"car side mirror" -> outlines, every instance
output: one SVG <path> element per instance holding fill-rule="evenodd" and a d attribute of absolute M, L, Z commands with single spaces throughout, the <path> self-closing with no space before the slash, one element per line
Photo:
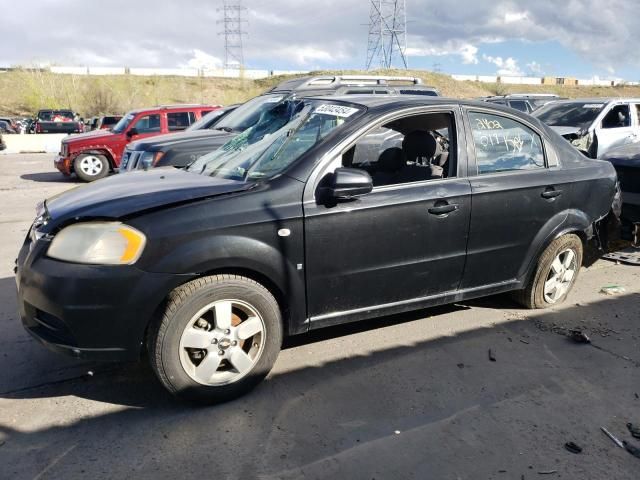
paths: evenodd
<path fill-rule="evenodd" d="M 130 138 L 136 135 L 138 135 L 138 132 L 136 128 L 134 127 L 130 129 L 129 129 L 126 134 L 128 138 L 129 137 Z"/>
<path fill-rule="evenodd" d="M 325 200 L 339 201 L 340 200 L 350 200 L 355 197 L 367 194 L 371 192 L 373 188 L 373 183 L 371 177 L 366 171 L 354 168 L 337 168 L 335 172 L 327 174 L 320 183 L 320 189 Z"/>

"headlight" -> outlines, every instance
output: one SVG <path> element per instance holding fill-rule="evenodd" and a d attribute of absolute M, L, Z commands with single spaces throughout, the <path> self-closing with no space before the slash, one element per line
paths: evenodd
<path fill-rule="evenodd" d="M 164 154 L 164 152 L 144 152 L 141 157 L 139 164 L 146 170 L 157 164 Z"/>
<path fill-rule="evenodd" d="M 146 243 L 146 238 L 144 234 L 134 228 L 118 222 L 99 222 L 95 221 L 74 224 L 65 228 L 55 236 L 48 250 L 47 255 L 53 258 L 70 262 L 89 264 L 116 265 L 129 265 L 135 263 L 141 255 Z"/>

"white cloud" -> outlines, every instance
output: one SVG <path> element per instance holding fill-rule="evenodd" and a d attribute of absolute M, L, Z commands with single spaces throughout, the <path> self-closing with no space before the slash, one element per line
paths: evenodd
<path fill-rule="evenodd" d="M 497 75 L 504 76 L 522 76 L 524 75 L 522 71 L 518 65 L 518 61 L 511 57 L 504 59 L 500 56 L 496 57 L 484 55 L 482 57 L 484 61 L 495 64 L 498 68 Z"/>
<path fill-rule="evenodd" d="M 528 17 L 528 12 L 507 12 L 504 16 L 504 22 L 506 23 L 510 23 L 521 22 L 527 19 Z"/>
<path fill-rule="evenodd" d="M 193 52 L 193 56 L 184 64 L 180 65 L 182 67 L 200 69 L 216 69 L 221 67 L 223 63 L 221 59 L 196 48 Z"/>
<path fill-rule="evenodd" d="M 527 70 L 532 74 L 538 76 L 544 75 L 544 72 L 542 67 L 538 62 L 534 61 L 531 62 L 526 64 Z"/>
<path fill-rule="evenodd" d="M 469 44 L 454 45 L 446 45 L 426 47 L 407 47 L 406 52 L 407 56 L 411 57 L 432 56 L 447 56 L 452 55 L 459 56 L 464 64 L 478 64 L 479 62 L 477 57 L 478 49 L 476 46 Z"/>

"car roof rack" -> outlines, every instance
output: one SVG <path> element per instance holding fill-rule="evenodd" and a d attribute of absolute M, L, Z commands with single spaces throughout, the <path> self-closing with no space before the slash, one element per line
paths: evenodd
<path fill-rule="evenodd" d="M 299 77 L 283 81 L 268 91 L 272 92 L 284 90 L 300 90 L 324 88 L 332 89 L 336 89 L 342 86 L 362 87 L 371 86 L 411 86 L 422 85 L 422 80 L 416 77 L 404 76 L 364 75 L 320 75 L 322 76 Z"/>

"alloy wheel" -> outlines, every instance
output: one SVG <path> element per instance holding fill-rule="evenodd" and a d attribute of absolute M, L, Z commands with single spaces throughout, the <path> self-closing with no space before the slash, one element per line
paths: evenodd
<path fill-rule="evenodd" d="M 551 304 L 555 303 L 565 295 L 569 290 L 575 276 L 577 267 L 576 262 L 576 254 L 573 249 L 565 249 L 558 254 L 552 263 L 544 285 L 544 297 L 545 301 Z"/>
<path fill-rule="evenodd" d="M 264 349 L 265 339 L 265 322 L 253 306 L 243 301 L 229 299 L 214 302 L 203 308 L 190 319 L 181 335 L 179 351 L 181 365 L 189 377 L 198 383 L 209 386 L 218 386 L 233 383 L 246 376 L 253 368 L 258 361 Z"/>

